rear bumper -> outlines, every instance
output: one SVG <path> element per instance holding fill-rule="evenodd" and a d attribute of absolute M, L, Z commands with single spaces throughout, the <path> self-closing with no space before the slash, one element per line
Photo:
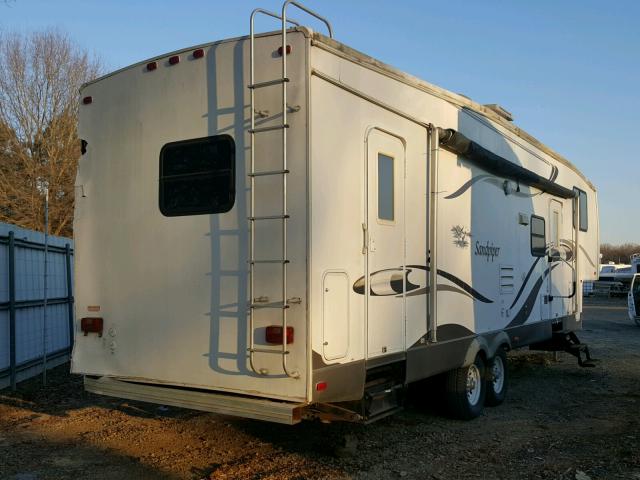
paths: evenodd
<path fill-rule="evenodd" d="M 120 398 L 191 409 L 286 424 L 294 424 L 300 422 L 302 418 L 302 412 L 306 404 L 280 401 L 226 394 L 147 384 L 133 383 L 106 377 L 90 377 L 84 376 L 85 390 L 93 393 Z"/>

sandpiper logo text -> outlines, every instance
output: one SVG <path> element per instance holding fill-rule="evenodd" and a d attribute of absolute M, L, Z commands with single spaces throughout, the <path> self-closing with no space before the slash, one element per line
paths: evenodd
<path fill-rule="evenodd" d="M 492 242 L 487 241 L 485 245 L 483 245 L 478 240 L 475 244 L 475 255 L 482 256 L 486 257 L 487 262 L 491 261 L 492 263 L 494 260 L 494 258 L 499 256 L 500 247 L 494 246 Z"/>

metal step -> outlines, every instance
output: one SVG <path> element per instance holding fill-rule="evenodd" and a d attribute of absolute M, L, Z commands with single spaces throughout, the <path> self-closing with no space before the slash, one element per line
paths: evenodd
<path fill-rule="evenodd" d="M 287 214 L 283 215 L 261 216 L 247 217 L 249 221 L 265 220 L 286 219 L 290 218 L 291 217 Z"/>
<path fill-rule="evenodd" d="M 253 134 L 277 130 L 281 130 L 289 128 L 289 124 L 284 124 L 280 125 L 264 127 L 249 129 L 249 132 Z"/>
<path fill-rule="evenodd" d="M 250 304 L 250 308 L 255 309 L 269 308 L 280 309 L 287 309 L 291 306 L 282 302 L 274 302 L 272 303 L 254 303 Z"/>
<path fill-rule="evenodd" d="M 366 390 L 364 397 L 367 423 L 391 414 L 402 408 L 402 394 L 404 387 L 402 384 L 396 384 L 394 385 L 388 385 L 385 387 Z"/>
<path fill-rule="evenodd" d="M 542 342 L 536 343 L 529 346 L 530 350 L 555 351 L 564 351 L 576 357 L 580 367 L 594 368 L 600 360 L 592 358 L 587 344 L 580 342 L 575 332 L 571 331 L 565 331 L 561 332 L 554 332 L 551 338 Z"/>
<path fill-rule="evenodd" d="M 251 85 L 247 85 L 249 89 L 257 89 L 270 86 L 281 84 L 290 81 L 290 79 L 286 77 L 282 78 L 268 81 L 255 83 Z"/>
<path fill-rule="evenodd" d="M 288 170 L 274 170 L 270 171 L 254 172 L 248 174 L 249 177 L 267 176 L 274 175 L 276 175 L 287 174 L 291 172 L 287 169 Z"/>
<path fill-rule="evenodd" d="M 272 354 L 287 355 L 291 353 L 288 351 L 276 350 L 272 349 L 254 348 L 248 348 L 247 350 L 248 352 L 259 353 Z"/>
<path fill-rule="evenodd" d="M 281 264 L 290 263 L 290 261 L 285 259 L 286 260 L 278 259 L 273 259 L 271 260 L 257 260 L 249 261 L 249 263 L 254 264 Z"/>

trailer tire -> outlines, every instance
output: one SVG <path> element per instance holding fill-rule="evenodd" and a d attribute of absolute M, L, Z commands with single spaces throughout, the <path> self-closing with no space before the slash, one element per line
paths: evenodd
<path fill-rule="evenodd" d="M 506 352 L 502 348 L 497 351 L 495 355 L 488 363 L 486 379 L 486 388 L 485 405 L 490 406 L 498 406 L 505 400 L 509 381 Z"/>
<path fill-rule="evenodd" d="M 446 374 L 445 383 L 445 393 L 446 407 L 449 413 L 452 417 L 465 420 L 469 420 L 475 418 L 481 414 L 484 406 L 486 390 L 485 373 L 485 363 L 480 355 L 476 355 L 474 362 L 469 366 L 456 369 L 451 371 Z"/>

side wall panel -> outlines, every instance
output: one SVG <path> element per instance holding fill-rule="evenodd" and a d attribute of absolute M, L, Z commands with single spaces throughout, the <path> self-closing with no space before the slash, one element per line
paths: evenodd
<path fill-rule="evenodd" d="M 366 358 L 366 329 L 364 305 L 365 296 L 354 289 L 355 282 L 363 276 L 365 267 L 362 224 L 365 220 L 365 135 L 371 127 L 382 128 L 406 140 L 405 216 L 406 236 L 406 264 L 426 267 L 426 138 L 426 129 L 351 94 L 313 75 L 311 82 L 312 97 L 311 218 L 311 246 L 312 258 L 310 271 L 311 309 L 313 348 L 317 366 L 358 361 Z M 343 271 L 349 278 L 350 311 L 349 320 L 349 348 L 345 358 L 334 360 L 323 357 L 322 292 L 322 278 L 330 271 Z M 406 338 L 412 338 L 426 327 L 426 294 L 406 298 L 406 318 L 422 318 L 421 327 L 409 322 L 406 327 L 412 329 Z M 425 278 L 424 271 L 417 269 L 416 274 L 424 284 Z M 407 319 L 395 318 L 389 322 L 403 322 Z M 397 264 L 387 268 L 398 268 Z"/>
<path fill-rule="evenodd" d="M 444 341 L 517 327 L 528 328 L 544 320 L 548 324 L 540 330 L 549 333 L 548 321 L 579 313 L 582 304 L 579 294 L 569 299 L 555 299 L 554 307 L 562 306 L 552 312 L 545 298 L 551 291 L 557 296 L 571 296 L 573 272 L 571 267 L 561 262 L 549 263 L 547 257 L 532 257 L 530 245 L 530 218 L 533 213 L 545 218 L 547 244 L 550 236 L 549 225 L 550 195 L 484 171 L 462 158 L 441 149 L 439 162 L 438 231 L 438 341 Z M 345 87 L 333 102 L 340 113 L 331 118 L 330 130 L 336 138 L 343 138 L 346 131 L 354 138 L 358 123 L 369 111 L 362 108 L 367 97 L 426 123 L 445 128 L 453 128 L 495 153 L 538 174 L 569 188 L 576 186 L 587 192 L 589 197 L 589 232 L 578 232 L 579 244 L 576 248 L 576 233 L 572 227 L 573 199 L 561 199 L 562 217 L 559 240 L 566 257 L 578 258 L 578 281 L 592 278 L 597 270 L 598 230 L 596 194 L 576 172 L 494 122 L 470 110 L 462 109 L 380 71 L 376 64 L 367 69 L 365 62 L 351 61 L 319 47 L 312 50 L 312 68 L 320 75 Z M 407 347 L 420 342 L 426 333 L 425 314 L 421 311 L 407 311 Z M 407 184 L 407 207 L 424 204 L 426 190 Z M 409 170 L 415 162 L 423 162 L 427 155 L 425 147 L 419 155 L 407 159 L 408 182 L 422 180 L 420 176 L 410 178 Z M 358 231 L 355 225 L 343 241 L 356 252 Z M 425 229 L 426 214 L 416 222 L 407 239 Z M 321 272 L 315 265 L 317 250 L 313 249 L 314 267 L 311 272 L 312 286 Z M 318 228 L 327 228 L 314 218 L 312 232 L 314 240 Z M 314 350 L 318 348 L 319 333 L 313 328 Z M 512 341 L 516 344 L 527 340 L 513 333 Z M 395 117 L 391 123 L 397 127 L 405 121 Z M 327 93 L 326 98 L 312 100 L 321 105 L 331 96 Z M 330 107 L 317 105 L 330 115 Z M 315 209 L 319 203 L 313 195 L 312 204 Z M 337 141 L 342 149 L 353 147 Z M 312 85 L 321 84 L 320 80 L 312 79 Z M 314 170 L 319 160 L 312 159 Z M 357 170 L 348 170 L 349 175 L 355 175 Z M 345 93 L 348 88 L 358 95 Z M 351 222 L 357 220 L 354 210 Z M 348 100 L 349 95 L 360 100 Z"/>

